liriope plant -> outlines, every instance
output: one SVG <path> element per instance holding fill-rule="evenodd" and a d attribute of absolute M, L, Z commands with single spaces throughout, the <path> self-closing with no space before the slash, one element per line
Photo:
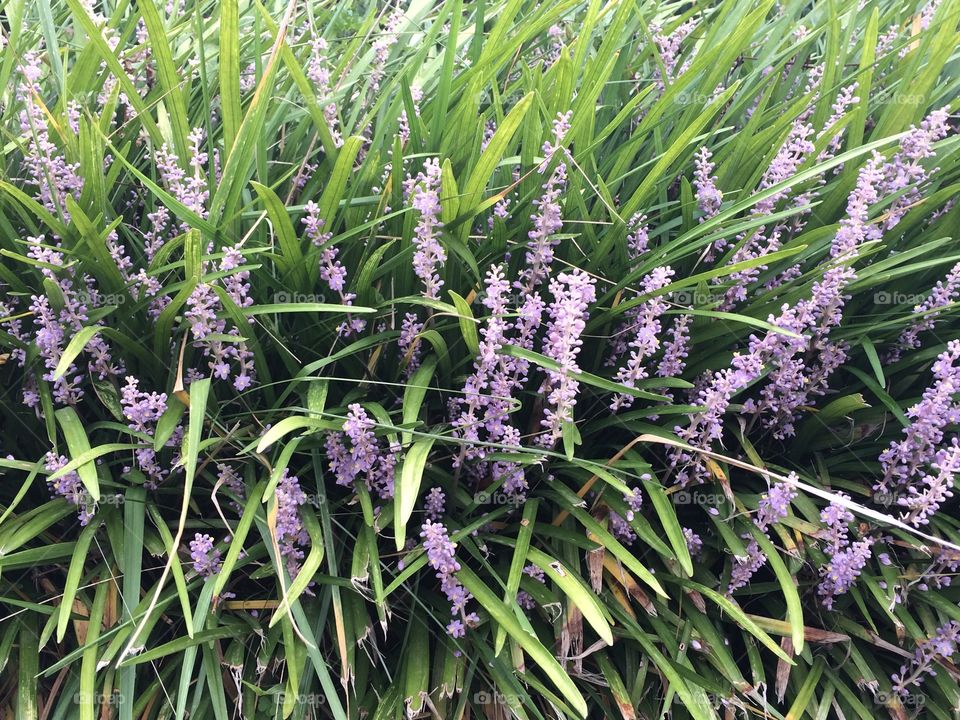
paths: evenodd
<path fill-rule="evenodd" d="M 2 7 L 0 218 L 0 713 L 21 718 L 194 718 L 955 717 L 958 706 L 960 532 L 952 489 L 959 466 L 960 341 L 954 303 L 960 295 L 957 35 L 960 2 L 778 2 L 657 3 L 501 0 L 303 3 L 4 1 Z"/>

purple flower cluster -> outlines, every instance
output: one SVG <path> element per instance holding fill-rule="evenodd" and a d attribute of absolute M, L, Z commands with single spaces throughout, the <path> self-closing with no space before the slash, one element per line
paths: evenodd
<path fill-rule="evenodd" d="M 190 173 L 188 174 L 181 166 L 179 157 L 170 151 L 165 142 L 155 154 L 155 161 L 162 183 L 174 198 L 201 217 L 207 217 L 206 205 L 209 195 L 207 179 L 207 170 L 208 154 L 201 148 L 205 137 L 202 128 L 194 128 L 188 136 L 190 155 L 189 161 Z"/>
<path fill-rule="evenodd" d="M 422 345 L 419 338 L 424 329 L 425 325 L 415 313 L 405 313 L 404 318 L 401 323 L 400 335 L 398 339 L 398 347 L 405 366 L 405 373 L 408 378 L 420 365 L 422 354 Z"/>
<path fill-rule="evenodd" d="M 215 548 L 213 538 L 207 534 L 196 533 L 194 539 L 190 541 L 191 558 L 194 570 L 200 575 L 207 578 L 219 573 L 222 566 L 221 553 L 219 549 Z"/>
<path fill-rule="evenodd" d="M 685 368 L 688 355 L 689 335 L 689 325 L 692 317 L 688 315 L 681 315 L 674 322 L 669 331 L 669 338 L 664 344 L 664 351 L 657 370 L 657 375 L 661 377 L 679 377 Z"/>
<path fill-rule="evenodd" d="M 341 432 L 329 433 L 326 443 L 329 464 L 338 484 L 347 487 L 360 479 L 364 482 L 367 489 L 378 494 L 381 499 L 387 500 L 393 497 L 395 468 L 400 447 L 394 444 L 383 449 L 373 430 L 375 423 L 359 403 L 353 403 L 348 408 L 348 413 Z"/>
<path fill-rule="evenodd" d="M 543 570 L 537 566 L 532 564 L 528 564 L 523 568 L 522 572 L 533 580 L 545 585 L 546 579 L 545 574 Z M 536 606 L 536 602 L 530 594 L 522 590 L 517 593 L 516 599 L 519 606 L 528 610 L 533 610 Z"/>
<path fill-rule="evenodd" d="M 769 317 L 770 324 L 797 334 L 799 338 L 769 331 L 763 338 L 751 336 L 748 354 L 735 354 L 730 368 L 716 372 L 698 394 L 698 400 L 706 409 L 693 415 L 689 426 L 676 429 L 680 436 L 697 447 L 708 448 L 722 433 L 721 419 L 734 394 L 760 378 L 765 365 L 773 363 L 760 402 L 747 401 L 744 412 L 765 415 L 764 424 L 779 437 L 792 436 L 794 415 L 810 396 L 824 394 L 828 377 L 846 358 L 846 346 L 828 340 L 830 329 L 840 324 L 845 297 L 844 290 L 857 276 L 846 264 L 829 268 L 812 289 L 812 296 L 792 306 L 784 305 L 780 315 Z M 927 177 L 917 161 L 929 155 L 932 142 L 946 133 L 946 117 L 942 111 L 935 111 L 901 141 L 900 150 L 889 163 L 884 164 L 880 155 L 875 155 L 860 171 L 856 186 L 848 198 L 847 212 L 833 241 L 830 253 L 835 260 L 849 262 L 855 259 L 859 245 L 878 236 L 880 229 L 869 223 L 868 209 L 884 193 L 894 193 L 905 177 L 914 183 Z M 672 454 L 674 464 L 680 466 L 677 477 L 681 483 L 704 480 L 707 475 L 702 462 L 684 450 Z M 801 352 L 810 357 L 797 357 Z"/>
<path fill-rule="evenodd" d="M 694 180 L 695 196 L 699 208 L 703 214 L 701 222 L 714 216 L 719 212 L 723 198 L 723 194 L 717 186 L 717 177 L 712 174 L 715 168 L 711 160 L 713 155 L 708 148 L 704 146 L 695 154 L 695 169 Z"/>
<path fill-rule="evenodd" d="M 313 84 L 315 94 L 323 105 L 323 113 L 335 146 L 339 147 L 344 143 L 338 127 L 338 111 L 336 103 L 332 101 L 331 72 L 327 56 L 328 42 L 322 38 L 315 38 L 310 42 L 311 54 L 307 64 L 306 75 Z"/>
<path fill-rule="evenodd" d="M 556 247 L 560 242 L 556 235 L 562 227 L 562 211 L 560 200 L 566 188 L 567 170 L 566 164 L 561 160 L 554 168 L 547 180 L 543 185 L 543 194 L 533 202 L 538 211 L 530 217 L 534 227 L 528 232 L 528 241 L 525 256 L 526 266 L 515 286 L 528 292 L 532 292 L 538 288 L 549 275 Z M 569 123 L 571 112 L 566 114 L 558 114 L 553 125 L 553 141 L 546 141 L 543 146 L 544 158 L 539 167 L 540 174 L 545 173 L 557 154 L 565 156 L 567 151 L 563 146 L 563 142 L 570 127 Z"/>
<path fill-rule="evenodd" d="M 187 309 L 183 314 L 188 323 L 194 346 L 208 359 L 208 366 L 213 377 L 222 380 L 231 379 L 232 364 L 236 362 L 237 370 L 232 380 L 236 391 L 243 391 L 252 386 L 256 378 L 253 355 L 237 327 L 228 328 L 222 303 L 212 284 L 202 281 L 196 286 L 187 300 Z M 249 271 L 239 270 L 244 260 L 241 250 L 241 243 L 226 249 L 219 265 L 220 272 L 224 274 L 221 280 L 222 286 L 232 301 L 240 308 L 247 307 L 254 303 L 250 296 Z M 230 340 L 223 339 L 224 335 L 230 336 Z"/>
<path fill-rule="evenodd" d="M 409 198 L 412 208 L 418 212 L 418 222 L 414 230 L 414 241 L 415 251 L 413 261 L 414 272 L 424 285 L 424 297 L 435 299 L 439 297 L 439 291 L 443 284 L 439 271 L 447 260 L 446 250 L 439 241 L 441 205 L 440 200 L 441 178 L 441 167 L 438 159 L 434 158 L 426 160 L 423 170 L 415 177 L 408 177 L 405 183 L 405 195 Z"/>
<path fill-rule="evenodd" d="M 814 134 L 813 127 L 798 119 L 792 124 L 790 132 L 762 176 L 758 191 L 764 191 L 790 179 L 807 157 L 814 153 L 815 147 L 810 137 Z M 786 228 L 777 224 L 768 233 L 765 227 L 760 227 L 743 240 L 731 259 L 732 264 L 764 257 L 780 249 Z M 733 273 L 722 281 L 731 283 L 721 308 L 728 310 L 746 299 L 748 286 L 767 268 L 764 264 L 749 269 Z M 778 203 L 789 196 L 791 190 L 788 186 L 757 202 L 753 213 L 758 216 L 770 216 Z"/>
<path fill-rule="evenodd" d="M 669 307 L 663 295 L 657 295 L 626 311 L 626 320 L 617 334 L 620 338 L 632 334 L 632 340 L 621 349 L 620 343 L 614 343 L 613 350 L 618 356 L 629 349 L 627 361 L 617 371 L 615 379 L 626 387 L 635 388 L 637 382 L 649 376 L 645 361 L 658 351 L 660 346 L 661 318 Z M 641 293 L 646 294 L 655 293 L 669 284 L 674 272 L 669 266 L 656 268 L 641 281 Z M 611 412 L 632 406 L 634 399 L 632 395 L 622 393 L 615 396 L 610 405 Z"/>
<path fill-rule="evenodd" d="M 235 497 L 237 501 L 231 501 L 231 505 L 239 512 L 242 512 L 242 503 L 246 497 L 246 493 L 245 485 L 241 476 L 230 466 L 225 463 L 217 463 L 216 467 L 217 471 L 217 484 L 225 486 Z"/>
<path fill-rule="evenodd" d="M 473 597 L 456 578 L 455 573 L 461 569 L 455 557 L 456 544 L 452 542 L 444 525 L 427 519 L 423 524 L 420 532 L 429 565 L 436 571 L 442 590 L 451 604 L 451 614 L 455 617 L 447 626 L 447 632 L 454 638 L 463 638 L 467 628 L 480 623 L 477 613 L 466 613 L 466 605 Z"/>
<path fill-rule="evenodd" d="M 871 556 L 871 549 L 874 542 L 874 538 L 866 537 L 857 541 L 852 541 L 849 536 L 849 524 L 854 518 L 851 512 L 839 502 L 833 501 L 821 511 L 820 519 L 823 524 L 822 536 L 828 541 L 825 550 L 829 562 L 820 570 L 821 580 L 817 590 L 826 609 L 832 609 L 835 597 L 846 593 L 854 584 Z"/>
<path fill-rule="evenodd" d="M 458 411 L 453 420 L 453 425 L 459 438 L 464 442 L 464 449 L 454 465 L 459 465 L 463 459 L 482 460 L 487 451 L 480 441 L 509 447 L 520 447 L 520 432 L 510 425 L 508 419 L 512 409 L 514 392 L 520 388 L 526 378 L 526 367 L 521 365 L 520 361 L 504 354 L 501 349 L 511 341 L 508 337 L 511 327 L 509 320 L 508 296 L 510 288 L 501 266 L 492 266 L 487 274 L 483 303 L 491 312 L 480 332 L 479 354 L 474 363 L 473 371 L 464 384 L 463 397 L 454 401 Z M 527 486 L 521 465 L 501 460 L 493 464 L 491 468 L 494 480 L 502 480 L 505 492 L 520 497 Z M 516 323 L 522 326 L 522 315 Z M 518 335 L 524 332 L 521 326 Z"/>
<path fill-rule="evenodd" d="M 548 308 L 549 321 L 542 353 L 559 364 L 558 370 L 546 370 L 547 377 L 543 385 L 547 404 L 541 424 L 547 431 L 538 437 L 538 443 L 545 447 L 551 447 L 562 437 L 564 424 L 573 421 L 573 412 L 580 383 L 574 378 L 580 371 L 576 361 L 583 341 L 581 337 L 586 325 L 588 307 L 595 299 L 594 279 L 578 269 L 568 273 L 561 273 L 549 283 L 554 300 Z"/>
<path fill-rule="evenodd" d="M 78 201 L 83 187 L 83 179 L 79 173 L 80 163 L 69 163 L 51 139 L 47 115 L 40 99 L 41 93 L 39 82 L 42 72 L 39 53 L 33 51 L 24 53 L 20 67 L 21 83 L 17 91 L 17 99 L 23 103 L 24 107 L 20 114 L 20 126 L 26 146 L 24 157 L 24 166 L 32 182 L 37 186 L 39 195 L 38 199 L 50 213 L 69 219 L 69 214 L 66 207 L 67 195 Z"/>
<path fill-rule="evenodd" d="M 658 49 L 663 67 L 663 72 L 658 65 L 654 71 L 655 82 L 658 89 L 663 90 L 667 82 L 671 81 L 684 72 L 691 61 L 687 61 L 677 70 L 681 46 L 684 39 L 696 29 L 697 23 L 696 19 L 690 19 L 679 25 L 671 33 L 664 33 L 662 27 L 656 23 L 651 23 L 649 27 L 652 38 Z"/>
<path fill-rule="evenodd" d="M 608 514 L 608 524 L 610 532 L 617 540 L 626 545 L 630 545 L 637 540 L 637 536 L 626 519 L 617 513 L 612 511 Z"/>
<path fill-rule="evenodd" d="M 631 488 L 628 492 L 624 494 L 624 499 L 627 505 L 626 521 L 632 522 L 637 514 L 641 512 L 643 501 L 642 491 L 638 488 Z M 640 476 L 643 479 L 651 479 L 650 475 L 646 473 Z"/>
<path fill-rule="evenodd" d="M 381 32 L 373 42 L 373 60 L 369 74 L 370 94 L 373 95 L 379 90 L 391 49 L 399 40 L 399 32 L 406 19 L 403 9 L 397 8 L 391 12 Z"/>
<path fill-rule="evenodd" d="M 955 436 L 949 444 L 944 443 L 946 428 L 960 421 L 960 405 L 953 399 L 960 391 L 960 340 L 952 340 L 933 364 L 934 383 L 927 389 L 919 402 L 906 411 L 912 423 L 903 430 L 903 438 L 893 442 L 879 457 L 884 476 L 874 487 L 875 491 L 900 494 L 898 503 L 906 509 L 904 520 L 915 525 L 926 524 L 944 501 L 951 496 L 954 477 L 960 470 L 960 444 Z"/>
<path fill-rule="evenodd" d="M 401 139 L 405 144 L 410 140 L 410 121 L 407 115 L 407 111 L 403 109 L 398 121 L 399 125 L 398 134 Z M 423 89 L 415 85 L 410 87 L 411 97 L 413 101 L 413 109 L 416 117 L 420 117 L 420 106 L 419 104 L 423 97 Z"/>
<path fill-rule="evenodd" d="M 690 528 L 683 527 L 682 531 L 687 545 L 688 551 L 692 557 L 697 557 L 702 553 L 703 547 L 703 542 L 700 536 Z"/>
<path fill-rule="evenodd" d="M 757 512 L 753 520 L 759 531 L 766 533 L 769 527 L 786 517 L 789 513 L 790 504 L 797 494 L 792 482 L 778 482 L 771 486 L 766 494 L 759 500 Z M 736 556 L 731 571 L 727 593 L 731 594 L 738 589 L 747 585 L 752 577 L 766 562 L 767 558 L 761 550 L 757 541 L 749 533 L 742 536 L 748 540 L 746 548 L 747 556 Z M 792 474 L 788 478 L 796 481 L 796 475 Z"/>
<path fill-rule="evenodd" d="M 299 514 L 299 508 L 307 502 L 307 497 L 301 488 L 299 478 L 293 475 L 285 468 L 282 473 L 275 491 L 277 512 L 276 517 L 276 539 L 290 578 L 295 578 L 299 571 L 300 565 L 304 557 L 303 549 L 310 541 Z"/>
<path fill-rule="evenodd" d="M 948 661 L 960 651 L 960 621 L 952 620 L 937 628 L 933 636 L 919 644 L 911 661 L 901 666 L 899 672 L 892 675 L 893 691 L 902 696 L 910 695 L 910 688 L 921 685 L 925 676 L 936 676 L 936 666 L 940 660 Z"/>
<path fill-rule="evenodd" d="M 20 325 L 11 328 L 16 339 L 35 344 L 46 371 L 39 378 L 51 384 L 54 401 L 61 405 L 77 405 L 85 392 L 80 386 L 84 373 L 77 363 L 72 363 L 58 380 L 54 378 L 54 371 L 71 336 L 85 326 L 103 324 L 90 322 L 90 312 L 101 305 L 101 296 L 92 277 L 76 275 L 75 267 L 66 265 L 59 243 L 53 246 L 45 244 L 43 237 L 27 237 L 27 256 L 52 267 L 41 266 L 40 270 L 45 280 L 57 288 L 59 297 L 53 303 L 49 295 L 32 295 L 29 308 L 33 318 L 33 337 Z M 119 375 L 124 371 L 123 365 L 114 362 L 108 345 L 101 335 L 95 335 L 85 346 L 83 355 L 87 361 L 87 372 L 101 380 Z M 23 396 L 25 405 L 35 407 L 39 402 L 36 379 L 32 374 L 28 374 Z M 16 357 L 21 366 L 26 366 L 27 354 L 17 351 Z"/>
<path fill-rule="evenodd" d="M 425 513 L 430 520 L 436 521 L 445 513 L 445 495 L 440 487 L 432 487 L 428 494 L 425 503 Z"/>
<path fill-rule="evenodd" d="M 86 526 L 97 510 L 91 496 L 85 489 L 77 472 L 72 470 L 52 481 L 48 481 L 48 486 L 51 493 L 62 497 L 78 509 L 78 518 L 81 525 Z M 45 470 L 52 475 L 68 464 L 68 458 L 50 451 L 45 455 Z"/>
<path fill-rule="evenodd" d="M 347 271 L 337 258 L 339 249 L 331 243 L 332 234 L 323 230 L 325 220 L 320 217 L 320 208 L 315 202 L 310 201 L 305 204 L 306 216 L 301 220 L 305 227 L 305 234 L 312 244 L 321 249 L 319 276 L 332 291 L 339 295 L 341 304 L 350 306 L 357 297 L 354 293 L 345 292 Z M 360 333 L 366 328 L 365 320 L 353 317 L 348 314 L 347 320 L 338 327 L 337 331 L 342 337 Z"/>
<path fill-rule="evenodd" d="M 165 393 L 147 392 L 139 390 L 139 380 L 133 376 L 128 376 L 121 393 L 121 405 L 124 417 L 133 431 L 151 436 L 156 431 L 156 424 L 167 408 L 167 397 Z M 145 446 L 134 450 L 136 467 L 146 475 L 148 487 L 155 488 L 170 471 L 163 468 L 153 447 Z M 168 445 L 179 441 L 183 431 L 180 426 L 168 442 Z M 125 468 L 126 473 L 131 468 Z"/>
<path fill-rule="evenodd" d="M 926 299 L 913 308 L 913 315 L 919 318 L 901 333 L 895 346 L 887 356 L 887 362 L 895 362 L 901 358 L 903 352 L 920 347 L 919 337 L 921 333 L 932 330 L 935 326 L 936 319 L 944 309 L 960 297 L 960 262 L 950 270 L 944 281 L 938 281 Z"/>

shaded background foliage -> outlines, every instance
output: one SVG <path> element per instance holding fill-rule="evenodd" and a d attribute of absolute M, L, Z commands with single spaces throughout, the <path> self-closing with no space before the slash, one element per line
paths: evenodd
<path fill-rule="evenodd" d="M 0 706 L 19 717 L 515 717 L 956 716 L 957 548 L 956 502 L 949 496 L 921 528 L 896 524 L 902 487 L 881 487 L 881 455 L 914 419 L 905 414 L 934 383 L 934 361 L 956 336 L 957 135 L 957 3 L 830 3 L 416 2 L 398 7 L 359 3 L 7 2 L 3 2 L 0 344 L 2 348 L 0 531 Z M 856 268 L 840 287 L 842 319 L 805 326 L 804 373 L 845 344 L 822 389 L 771 422 L 749 412 L 781 358 L 769 359 L 719 411 L 720 437 L 689 435 L 710 407 L 696 391 L 751 353 L 758 338 L 785 344 L 776 316 L 819 296 L 832 268 Z M 455 421 L 476 394 L 497 400 L 469 381 L 498 320 L 514 333 L 532 296 L 551 306 L 555 340 L 541 326 L 528 347 L 495 347 L 497 363 L 529 364 L 529 378 L 506 406 L 517 435 L 475 438 Z M 853 254 L 833 253 L 869 165 L 912 170 L 865 203 Z M 867 542 L 869 558 L 848 593 L 822 591 L 840 542 Z M 580 382 L 574 409 L 541 441 L 551 384 Z M 686 355 L 660 374 L 666 343 L 679 317 L 689 333 Z M 940 385 L 946 448 L 955 418 L 950 367 Z M 650 375 L 620 372 L 637 337 Z M 905 162 L 918 132 L 932 134 L 933 149 Z M 678 436 L 716 453 L 676 455 Z M 486 277 L 494 264 L 510 285 L 499 296 Z M 916 347 L 896 348 L 921 316 Z M 459 616 L 448 600 L 472 594 Z M 939 281 L 939 306 L 923 305 Z"/>

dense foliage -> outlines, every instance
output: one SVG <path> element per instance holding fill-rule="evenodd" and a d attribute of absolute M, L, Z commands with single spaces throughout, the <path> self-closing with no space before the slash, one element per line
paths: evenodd
<path fill-rule="evenodd" d="M 959 212 L 958 0 L 631 2 L 620 0 L 413 0 L 409 3 L 157 0 L 3 0 L 0 70 L 0 383 L 0 715 L 33 718 L 749 717 L 957 717 L 959 706 L 960 516 L 951 489 L 960 466 Z"/>

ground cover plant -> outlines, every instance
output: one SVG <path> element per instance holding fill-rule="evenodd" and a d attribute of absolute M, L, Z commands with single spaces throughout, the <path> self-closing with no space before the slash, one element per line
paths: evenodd
<path fill-rule="evenodd" d="M 666 3 L 589 0 L 413 0 L 409 3 L 2 0 L 0 17 L 0 716 L 23 718 L 799 718 L 958 717 L 960 514 L 952 489 L 960 464 L 960 325 L 958 0 Z"/>

